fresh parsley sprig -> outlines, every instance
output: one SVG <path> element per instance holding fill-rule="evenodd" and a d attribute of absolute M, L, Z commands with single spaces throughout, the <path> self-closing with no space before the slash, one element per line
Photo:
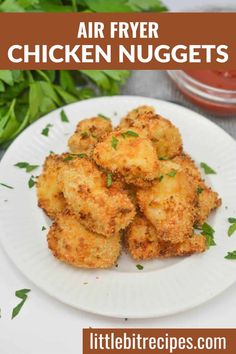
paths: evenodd
<path fill-rule="evenodd" d="M 236 250 L 235 250 L 231 252 L 228 252 L 226 256 L 223 258 L 230 260 L 236 260 Z"/>
<path fill-rule="evenodd" d="M 39 167 L 39 165 L 32 165 L 27 162 L 19 162 L 14 165 L 14 166 L 19 168 L 22 169 L 26 169 L 24 170 L 28 173 L 31 172 Z"/>
<path fill-rule="evenodd" d="M 230 217 L 229 219 L 228 217 L 228 222 L 231 224 L 228 229 L 228 236 L 231 237 L 234 233 L 236 230 L 236 218 Z"/>
<path fill-rule="evenodd" d="M 13 310 L 12 313 L 12 319 L 14 319 L 20 312 L 28 297 L 28 295 L 27 294 L 32 290 L 28 289 L 22 289 L 17 291 L 16 290 L 15 295 L 16 297 L 22 300 Z"/>

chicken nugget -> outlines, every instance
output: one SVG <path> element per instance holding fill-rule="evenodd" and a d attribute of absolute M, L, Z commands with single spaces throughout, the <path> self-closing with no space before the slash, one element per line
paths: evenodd
<path fill-rule="evenodd" d="M 36 186 L 37 188 L 38 206 L 43 209 L 48 216 L 53 219 L 57 214 L 65 209 L 66 203 L 65 199 L 61 190 L 58 184 L 57 179 L 60 170 L 62 166 L 63 155 L 50 154 L 46 159 L 43 166 L 43 170 L 40 176 L 38 177 Z"/>
<path fill-rule="evenodd" d="M 51 227 L 47 237 L 48 241 L 48 246 L 55 257 L 64 262 L 76 267 L 85 268 L 107 268 L 111 267 L 116 263 L 121 251 L 120 235 L 118 233 L 111 238 L 107 238 L 103 236 L 87 230 L 78 220 L 74 214 L 69 211 L 65 211 L 65 212 L 58 214 L 55 221 Z"/>
<path fill-rule="evenodd" d="M 140 130 L 136 129 L 130 130 L 123 129 L 121 130 L 112 132 L 101 142 L 96 145 L 93 154 L 93 158 L 98 165 L 107 170 L 122 177 L 126 183 L 141 186 L 147 185 L 158 176 L 159 161 L 156 156 L 155 150 L 150 140 L 146 138 Z"/>
<path fill-rule="evenodd" d="M 100 141 L 102 137 L 112 131 L 112 125 L 110 120 L 105 118 L 99 117 L 93 117 L 95 118 L 85 119 L 78 123 L 75 133 L 69 138 L 68 143 L 69 148 L 72 153 L 84 153 L 90 156 L 94 148 L 98 141 Z"/>
<path fill-rule="evenodd" d="M 174 161 L 180 165 L 189 175 L 193 177 L 193 183 L 194 183 L 197 196 L 197 210 L 196 219 L 195 223 L 200 226 L 204 223 L 212 211 L 217 208 L 221 205 L 221 200 L 217 192 L 213 191 L 210 187 L 206 185 L 205 181 L 202 179 L 201 174 L 191 157 L 185 154 L 185 155 L 175 157 Z"/>
<path fill-rule="evenodd" d="M 83 158 L 74 157 L 73 159 L 64 163 L 64 166 L 61 170 L 59 179 L 64 196 L 68 204 L 83 225 L 91 231 L 104 235 L 108 237 L 116 235 L 120 230 L 125 228 L 133 219 L 135 215 L 135 207 L 129 198 L 127 193 L 120 187 L 120 183 L 112 182 L 112 175 L 106 176 L 103 172 L 99 171 L 93 162 Z"/>
<path fill-rule="evenodd" d="M 144 215 L 136 216 L 132 224 L 130 225 L 125 233 L 125 241 L 126 247 L 128 251 L 134 259 L 139 260 L 144 260 L 160 258 L 167 258 L 177 256 L 188 256 L 195 253 L 200 253 L 205 251 L 207 247 L 206 244 L 206 238 L 202 235 L 194 235 L 185 240 L 183 243 L 178 243 L 164 242 L 160 240 L 154 227 L 145 217 Z"/>
<path fill-rule="evenodd" d="M 183 242 L 192 235 L 193 226 L 195 218 L 196 208 L 196 196 L 195 189 L 192 183 L 192 178 L 187 174 L 181 170 L 179 165 L 169 161 L 163 161 L 161 164 L 161 175 L 150 188 L 140 189 L 137 193 L 138 204 L 146 217 L 156 229 L 158 238 L 162 241 L 168 241 L 174 243 L 178 243 Z"/>
<path fill-rule="evenodd" d="M 159 115 L 154 114 L 154 110 L 150 107 L 142 106 L 137 109 L 131 112 L 124 118 L 118 128 L 125 128 L 129 129 L 136 128 L 142 130 L 143 134 L 151 140 L 155 148 L 158 158 L 164 159 L 162 158 L 170 159 L 182 153 L 183 149 L 182 139 L 179 131 L 177 127 L 169 120 Z"/>

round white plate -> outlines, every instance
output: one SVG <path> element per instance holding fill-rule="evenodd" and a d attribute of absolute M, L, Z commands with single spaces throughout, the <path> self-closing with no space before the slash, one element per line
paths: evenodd
<path fill-rule="evenodd" d="M 82 310 L 113 317 L 143 318 L 163 316 L 189 309 L 214 297 L 232 284 L 236 279 L 236 262 L 223 259 L 227 252 L 236 249 L 236 234 L 230 238 L 226 235 L 229 224 L 226 218 L 236 216 L 236 145 L 233 139 L 218 127 L 202 116 L 175 104 L 143 97 L 123 96 L 92 99 L 80 102 L 64 107 L 71 123 L 63 123 L 60 118 L 61 108 L 49 114 L 32 125 L 17 138 L 5 154 L 0 165 L 0 182 L 15 187 L 9 190 L 0 185 L 0 236 L 2 244 L 8 255 L 25 276 L 46 292 L 58 300 Z M 158 113 L 170 119 L 181 131 L 185 149 L 198 163 L 205 162 L 217 171 L 216 175 L 207 176 L 207 181 L 221 195 L 223 202 L 222 207 L 210 217 L 209 222 L 215 230 L 216 245 L 204 254 L 178 259 L 139 262 L 145 267 L 142 271 L 137 269 L 136 262 L 123 252 L 117 267 L 107 270 L 80 270 L 64 264 L 55 259 L 48 249 L 46 238 L 47 230 L 42 232 L 42 226 L 50 227 L 50 221 L 37 206 L 35 188 L 29 189 L 28 184 L 31 175 L 13 165 L 19 162 L 24 161 L 42 166 L 45 158 L 51 150 L 57 153 L 67 151 L 67 139 L 73 132 L 79 120 L 101 113 L 111 118 L 115 126 L 129 110 L 143 104 L 154 106 Z M 48 123 L 52 124 L 47 138 L 41 132 Z M 42 167 L 32 173 L 38 176 Z"/>

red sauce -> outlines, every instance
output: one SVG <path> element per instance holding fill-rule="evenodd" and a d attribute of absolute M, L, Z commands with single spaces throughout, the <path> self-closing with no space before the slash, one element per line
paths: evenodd
<path fill-rule="evenodd" d="M 232 71 L 212 71 L 206 70 L 204 71 L 197 70 L 193 71 L 184 71 L 193 78 L 207 85 L 222 89 L 229 90 L 236 90 L 236 70 Z"/>
<path fill-rule="evenodd" d="M 227 90 L 235 91 L 233 96 L 236 100 L 236 70 L 228 71 L 214 71 L 204 70 L 206 71 L 195 70 L 193 71 L 187 70 L 184 72 L 196 80 L 202 83 L 212 87 Z M 236 115 L 236 103 L 230 102 L 224 102 L 216 100 L 212 100 L 200 95 L 197 95 L 191 92 L 184 87 L 179 86 L 180 90 L 195 104 L 208 111 L 214 114 L 222 116 Z M 226 95 L 232 98 L 232 94 L 230 92 Z"/>

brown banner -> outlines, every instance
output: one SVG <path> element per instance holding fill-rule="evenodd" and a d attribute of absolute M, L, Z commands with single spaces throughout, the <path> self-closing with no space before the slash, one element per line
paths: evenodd
<path fill-rule="evenodd" d="M 110 14 L 80 13 L 67 14 L 63 13 L 29 13 L 19 14 L 1 13 L 0 18 L 0 31 L 1 35 L 0 50 L 0 69 L 7 69 L 157 69 L 185 69 L 189 68 L 214 69 L 235 69 L 236 63 L 236 13 L 152 13 L 124 14 L 114 13 Z M 81 26 L 82 21 L 85 25 L 87 38 L 84 38 L 85 32 Z"/>
<path fill-rule="evenodd" d="M 83 329 L 83 354 L 90 354 L 95 353 L 99 354 L 106 353 L 143 353 L 147 354 L 152 353 L 173 353 L 177 354 L 184 353 L 216 353 L 235 354 L 236 346 L 236 329 Z"/>

